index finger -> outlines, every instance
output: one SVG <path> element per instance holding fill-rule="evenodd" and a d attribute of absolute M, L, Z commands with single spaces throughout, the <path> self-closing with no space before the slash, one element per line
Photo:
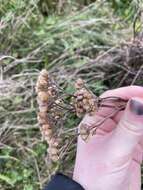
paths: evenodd
<path fill-rule="evenodd" d="M 118 97 L 128 101 L 130 99 L 134 97 L 138 97 L 143 98 L 143 87 L 139 86 L 126 86 L 128 87 L 123 87 L 112 90 L 109 90 L 104 93 L 99 97 L 101 98 L 116 97 Z M 99 115 L 103 117 L 105 117 L 114 111 L 114 109 L 109 107 L 101 107 L 98 112 L 98 116 Z M 114 102 L 111 101 L 110 104 L 113 105 L 114 105 Z"/>
<path fill-rule="evenodd" d="M 143 97 L 143 87 L 139 86 L 137 86 L 133 85 L 135 86 L 130 86 L 118 88 L 117 89 L 109 90 L 104 93 L 99 97 L 104 98 L 111 96 L 113 96 L 117 97 L 115 96 L 128 100 L 131 98 L 136 97 Z"/>

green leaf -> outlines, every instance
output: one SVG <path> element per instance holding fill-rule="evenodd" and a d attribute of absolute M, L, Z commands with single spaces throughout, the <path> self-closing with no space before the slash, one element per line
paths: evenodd
<path fill-rule="evenodd" d="M 12 186 L 14 186 L 13 180 L 10 178 L 2 174 L 0 174 L 0 180 L 1 180 Z"/>
<path fill-rule="evenodd" d="M 33 189 L 32 185 L 25 185 L 24 188 L 24 190 L 33 190 Z"/>
<path fill-rule="evenodd" d="M 18 161 L 20 160 L 16 158 L 8 155 L 2 155 L 1 157 L 0 155 L 0 159 L 5 159 Z"/>

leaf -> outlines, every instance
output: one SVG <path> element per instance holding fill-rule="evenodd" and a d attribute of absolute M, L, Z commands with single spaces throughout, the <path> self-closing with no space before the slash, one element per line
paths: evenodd
<path fill-rule="evenodd" d="M 8 159 L 18 161 L 20 160 L 16 158 L 11 156 L 6 155 L 2 156 L 4 155 L 0 156 L 0 159 L 6 159 L 10 160 Z"/>
<path fill-rule="evenodd" d="M 5 182 L 13 187 L 14 185 L 13 180 L 10 178 L 2 174 L 0 174 L 0 180 L 4 181 Z"/>
<path fill-rule="evenodd" d="M 25 185 L 24 188 L 24 190 L 33 190 L 33 186 L 31 185 Z"/>

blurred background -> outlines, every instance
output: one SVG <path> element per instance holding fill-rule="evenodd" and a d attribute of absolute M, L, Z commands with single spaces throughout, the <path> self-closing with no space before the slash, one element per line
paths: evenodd
<path fill-rule="evenodd" d="M 143 35 L 142 31 L 143 21 L 143 0 L 76 0 L 0 0 L 0 190 L 40 190 L 54 172 L 59 168 L 59 164 L 53 164 L 48 160 L 46 155 L 47 147 L 46 143 L 42 141 L 36 114 L 38 107 L 36 103 L 35 83 L 40 70 L 46 68 L 66 93 L 73 93 L 73 83 L 76 78 L 81 77 L 86 81 L 89 88 L 97 95 L 99 95 L 106 90 L 129 85 L 143 85 Z M 80 122 L 70 113 L 66 118 L 65 131 L 65 148 L 63 152 L 63 159 L 59 169 L 69 176 L 72 175 L 76 146 L 76 139 L 68 147 L 69 141 L 74 138 L 75 134 L 72 129 Z"/>

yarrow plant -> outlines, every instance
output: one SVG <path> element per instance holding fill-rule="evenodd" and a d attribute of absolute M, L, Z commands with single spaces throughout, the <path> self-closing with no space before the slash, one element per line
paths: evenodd
<path fill-rule="evenodd" d="M 54 99 L 56 95 L 56 91 L 53 85 L 51 85 L 49 78 L 48 72 L 46 70 L 42 70 L 38 78 L 36 86 L 37 97 L 37 101 L 39 105 L 38 121 L 40 125 L 40 128 L 44 141 L 45 139 L 49 146 L 48 151 L 50 157 L 53 161 L 57 161 L 58 159 L 58 147 L 57 149 L 59 142 L 57 141 L 59 140 L 54 137 L 53 132 L 51 121 L 48 114 L 49 108 L 49 102 L 53 100 L 51 99 Z M 58 117 L 56 114 L 55 119 L 55 121 Z"/>
<path fill-rule="evenodd" d="M 62 122 L 62 118 L 64 115 L 65 111 L 70 111 L 74 113 L 81 118 L 86 114 L 88 114 L 92 116 L 96 114 L 101 107 L 110 107 L 114 108 L 114 111 L 104 119 L 96 123 L 90 130 L 86 124 L 80 124 L 79 134 L 84 141 L 88 140 L 90 136 L 95 134 L 98 127 L 105 122 L 105 120 L 109 118 L 114 116 L 117 112 L 124 109 L 127 102 L 126 100 L 119 97 L 115 97 L 109 96 L 111 97 L 102 98 L 98 97 L 90 91 L 84 81 L 80 77 L 75 83 L 75 94 L 66 94 L 63 89 L 57 86 L 56 83 L 48 73 L 45 69 L 40 72 L 36 85 L 37 100 L 39 107 L 38 117 L 38 121 L 43 138 L 49 145 L 48 150 L 48 154 L 52 161 L 57 162 L 60 158 L 60 152 L 59 152 L 62 141 L 60 134 L 56 129 L 60 128 L 59 124 Z M 67 104 L 66 97 L 70 97 L 70 102 Z"/>

